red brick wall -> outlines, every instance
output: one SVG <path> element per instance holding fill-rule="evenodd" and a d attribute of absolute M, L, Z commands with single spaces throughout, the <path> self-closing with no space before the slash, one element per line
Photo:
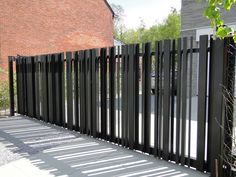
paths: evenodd
<path fill-rule="evenodd" d="M 113 40 L 112 25 L 113 27 L 112 13 L 103 0 L 42 0 L 44 1 L 36 0 L 0 0 L 0 65 L 7 69 L 7 56 L 12 55 L 31 55 L 67 51 L 71 51 L 97 47 L 111 46 L 113 44 Z"/>

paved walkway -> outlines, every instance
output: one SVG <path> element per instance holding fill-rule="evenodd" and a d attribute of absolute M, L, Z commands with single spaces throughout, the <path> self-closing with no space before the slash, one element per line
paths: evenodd
<path fill-rule="evenodd" d="M 41 177 L 48 176 L 69 176 L 73 177 L 84 176 L 108 177 L 113 176 L 118 177 L 126 177 L 141 176 L 150 177 L 155 176 L 164 177 L 169 177 L 173 176 L 178 177 L 186 176 L 197 177 L 210 176 L 187 168 L 169 163 L 165 161 L 158 160 L 150 156 L 146 155 L 120 147 L 106 142 L 97 140 L 90 137 L 66 130 L 62 128 L 58 127 L 25 117 L 18 116 L 10 118 L 4 118 L 0 119 L 0 175 L 6 177 L 32 177 L 37 176 Z"/>

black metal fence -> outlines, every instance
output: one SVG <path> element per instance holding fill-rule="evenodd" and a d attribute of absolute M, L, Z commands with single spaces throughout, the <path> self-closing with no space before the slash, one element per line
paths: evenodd
<path fill-rule="evenodd" d="M 227 73 L 230 67 L 235 67 L 227 61 L 232 57 L 228 51 L 228 46 L 232 42 L 230 38 L 223 41 L 217 40 L 208 42 L 208 36 L 200 36 L 199 48 L 193 48 L 193 40 L 187 38 L 161 41 L 154 44 L 148 43 L 141 45 L 137 44 L 124 46 L 71 52 L 62 53 L 23 57 L 9 57 L 11 109 L 12 115 L 14 115 L 13 72 L 12 68 L 14 60 L 16 64 L 17 100 L 17 113 L 35 118 L 92 136 L 116 143 L 128 148 L 141 151 L 162 159 L 186 166 L 193 167 L 202 172 L 211 172 L 212 176 L 223 176 L 225 171 L 230 171 L 230 166 L 223 160 L 224 142 L 229 136 L 225 132 L 225 106 L 223 98 L 223 88 L 231 87 L 227 83 Z M 193 89 L 197 91 L 193 95 Z M 154 95 L 150 94 L 153 89 Z"/>

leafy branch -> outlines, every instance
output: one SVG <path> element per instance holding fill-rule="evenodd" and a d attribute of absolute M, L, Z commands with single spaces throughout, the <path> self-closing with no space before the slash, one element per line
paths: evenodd
<path fill-rule="evenodd" d="M 224 9 L 227 11 L 230 11 L 232 7 L 233 4 L 236 4 L 236 0 L 207 0 L 208 5 L 205 10 L 204 12 L 204 16 L 208 18 L 211 22 L 211 26 L 214 30 L 215 28 L 215 37 L 222 39 L 226 38 L 224 37 L 232 36 L 236 44 L 236 34 L 234 29 L 225 25 L 221 15 L 221 10 Z"/>

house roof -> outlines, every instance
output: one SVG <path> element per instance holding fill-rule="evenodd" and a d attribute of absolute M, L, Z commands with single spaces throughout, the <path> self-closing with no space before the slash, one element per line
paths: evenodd
<path fill-rule="evenodd" d="M 104 0 L 105 3 L 111 12 L 113 16 L 113 18 L 115 14 L 110 5 L 107 1 L 108 0 Z"/>

